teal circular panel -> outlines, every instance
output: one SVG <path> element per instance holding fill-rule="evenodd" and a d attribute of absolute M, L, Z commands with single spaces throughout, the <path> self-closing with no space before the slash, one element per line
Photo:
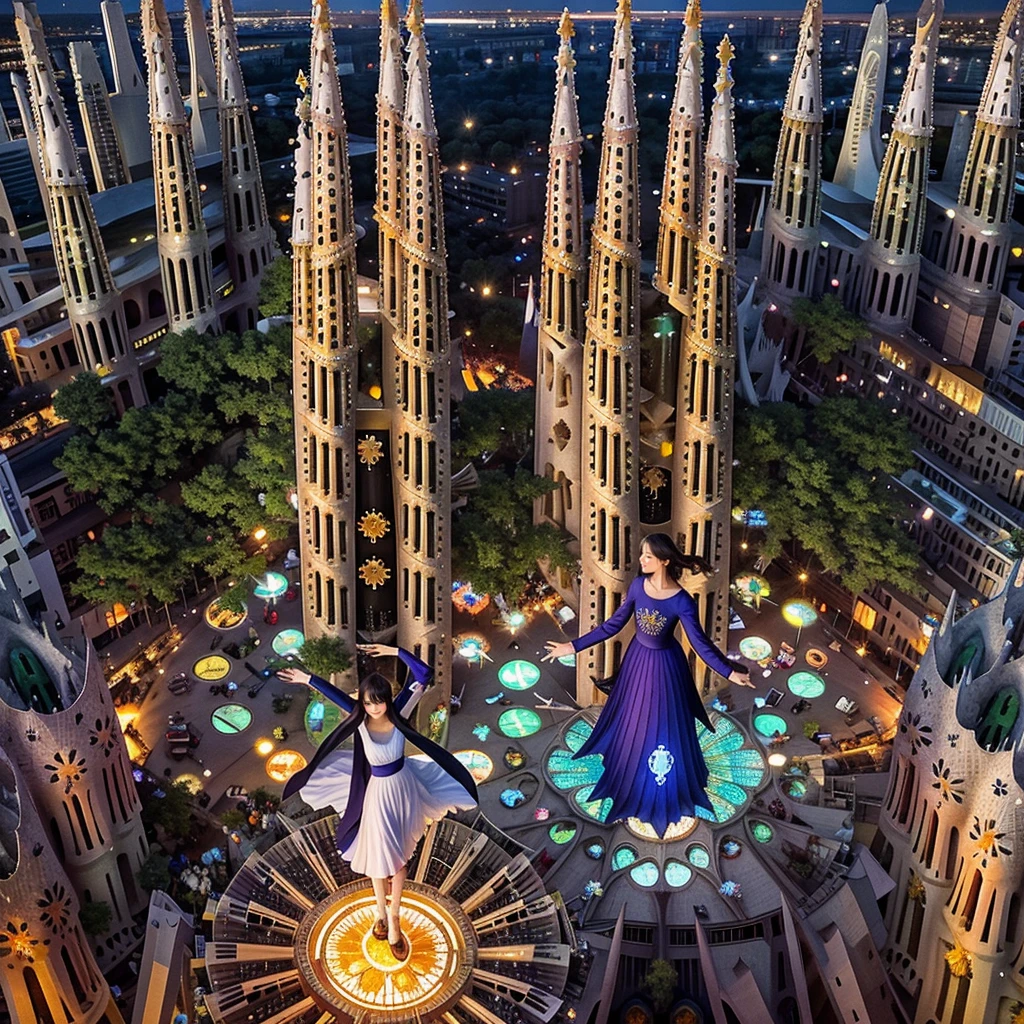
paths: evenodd
<path fill-rule="evenodd" d="M 577 826 L 571 822 L 558 822 L 550 827 L 549 831 L 549 835 L 553 842 L 559 845 L 563 845 L 571 841 L 577 833 Z"/>
<path fill-rule="evenodd" d="M 506 737 L 515 738 L 528 736 L 537 732 L 541 728 L 542 722 L 540 715 L 531 709 L 523 708 L 513 708 L 501 714 L 498 720 L 498 728 Z"/>
<path fill-rule="evenodd" d="M 802 698 L 811 699 L 821 696 L 825 691 L 825 681 L 816 673 L 805 671 L 798 671 L 789 677 L 787 684 L 788 689 L 795 695 Z"/>
<path fill-rule="evenodd" d="M 257 584 L 254 589 L 254 596 L 264 599 L 269 599 L 279 597 L 288 589 L 288 579 L 283 575 L 276 572 L 268 572 Z"/>
<path fill-rule="evenodd" d="M 669 860 L 666 864 L 664 870 L 665 881 L 671 886 L 676 888 L 680 888 L 686 885 L 692 877 L 692 870 L 685 864 L 676 860 Z"/>
<path fill-rule="evenodd" d="M 782 605 L 782 615 L 786 622 L 793 626 L 802 628 L 813 624 L 817 618 L 817 612 L 813 605 L 804 600 L 791 600 Z"/>
<path fill-rule="evenodd" d="M 514 660 L 503 665 L 498 672 L 498 679 L 505 688 L 512 690 L 525 690 L 531 688 L 540 680 L 541 670 L 531 662 L 523 660 Z"/>
<path fill-rule="evenodd" d="M 558 661 L 562 664 L 568 667 L 574 667 L 576 663 L 576 656 L 574 652 L 573 654 L 565 655 L 559 658 Z"/>
<path fill-rule="evenodd" d="M 786 720 L 779 715 L 769 714 L 762 714 L 755 717 L 753 722 L 755 730 L 762 736 L 768 738 L 772 737 L 777 732 L 785 736 L 788 726 Z"/>
<path fill-rule="evenodd" d="M 755 821 L 751 823 L 751 832 L 756 841 L 763 844 L 770 842 L 774 835 L 772 828 L 767 823 L 759 821 Z"/>
<path fill-rule="evenodd" d="M 630 870 L 630 878 L 640 886 L 649 888 L 655 885 L 659 879 L 660 873 L 656 864 L 651 861 L 645 861 L 633 866 Z"/>
<path fill-rule="evenodd" d="M 272 647 L 275 652 L 282 657 L 289 654 L 298 654 L 305 641 L 304 634 L 299 629 L 290 628 L 281 631 L 273 638 Z"/>
<path fill-rule="evenodd" d="M 253 719 L 253 713 L 249 708 L 238 704 L 227 704 L 219 707 L 211 714 L 211 722 L 214 729 L 223 734 L 237 734 L 249 727 Z"/>
<path fill-rule="evenodd" d="M 635 863 L 638 855 L 637 850 L 633 847 L 629 845 L 620 845 L 614 852 L 612 860 L 613 866 L 615 870 L 621 870 Z"/>
<path fill-rule="evenodd" d="M 773 649 L 770 643 L 760 637 L 754 636 L 748 636 L 739 641 L 739 649 L 742 655 L 752 661 L 759 662 L 772 656 Z"/>
<path fill-rule="evenodd" d="M 687 851 L 687 858 L 692 865 L 701 869 L 707 869 L 710 864 L 710 855 L 708 849 L 698 844 L 690 846 Z"/>

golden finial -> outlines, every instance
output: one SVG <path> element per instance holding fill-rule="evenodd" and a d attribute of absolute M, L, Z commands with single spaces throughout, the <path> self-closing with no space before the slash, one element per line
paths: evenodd
<path fill-rule="evenodd" d="M 701 4 L 700 0 L 689 0 L 684 16 L 684 22 L 685 26 L 691 29 L 699 29 L 700 27 L 702 16 Z"/>
<path fill-rule="evenodd" d="M 575 32 L 568 8 L 564 8 L 559 22 L 558 33 L 564 44 L 568 44 L 569 40 L 574 36 Z"/>
<path fill-rule="evenodd" d="M 715 86 L 716 90 L 720 93 L 733 84 L 729 65 L 736 54 L 727 33 L 720 42 L 717 53 L 719 61 L 719 68 Z"/>
<path fill-rule="evenodd" d="M 326 0 L 317 0 L 313 10 L 313 16 L 312 23 L 313 27 L 322 29 L 331 32 L 330 13 Z"/>
<path fill-rule="evenodd" d="M 423 31 L 424 21 L 422 4 L 422 0 L 409 0 L 409 4 L 406 16 L 406 22 L 408 29 L 413 36 L 421 36 Z"/>
<path fill-rule="evenodd" d="M 304 93 L 309 89 L 309 82 L 304 70 L 300 69 L 295 80 L 295 85 Z"/>
<path fill-rule="evenodd" d="M 618 0 L 616 12 L 618 18 L 622 18 L 623 20 L 630 21 L 632 16 L 632 0 Z"/>

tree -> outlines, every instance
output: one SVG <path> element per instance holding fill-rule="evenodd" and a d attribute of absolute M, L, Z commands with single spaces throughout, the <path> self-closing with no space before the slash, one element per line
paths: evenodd
<path fill-rule="evenodd" d="M 170 887 L 171 878 L 168 866 L 170 858 L 160 850 L 153 850 L 137 871 L 136 877 L 141 888 L 148 892 L 159 890 L 164 892 Z"/>
<path fill-rule="evenodd" d="M 846 309 L 838 297 L 829 294 L 816 301 L 802 297 L 793 303 L 792 320 L 805 334 L 808 351 L 806 356 L 813 356 L 819 364 L 827 365 L 840 353 L 848 351 L 858 342 L 871 336 L 871 330 L 864 321 Z"/>
<path fill-rule="evenodd" d="M 160 376 L 175 388 L 196 396 L 215 394 L 225 377 L 225 355 L 233 340 L 233 335 L 224 335 L 214 338 L 206 334 L 200 334 L 190 328 L 178 333 L 168 334 L 160 344 L 160 361 L 156 367 Z"/>
<path fill-rule="evenodd" d="M 342 673 L 352 666 L 352 658 L 346 644 L 340 637 L 326 635 L 319 637 L 305 639 L 299 654 L 300 659 L 307 670 L 313 674 L 329 680 L 334 673 Z"/>
<path fill-rule="evenodd" d="M 1013 552 L 1013 557 L 1020 557 L 1024 556 L 1024 529 L 1016 527 L 1010 530 L 1008 540 Z"/>
<path fill-rule="evenodd" d="M 455 458 L 468 459 L 500 453 L 513 462 L 519 462 L 531 448 L 534 422 L 534 391 L 530 389 L 515 391 L 504 389 L 469 392 L 458 408 L 458 428 L 453 445 Z"/>
<path fill-rule="evenodd" d="M 519 468 L 511 478 L 505 471 L 487 471 L 479 474 L 479 486 L 470 494 L 467 506 L 455 521 L 453 528 L 453 567 L 458 578 L 470 582 L 478 593 L 502 594 L 511 603 L 516 603 L 521 597 L 529 576 L 537 571 L 539 561 L 547 560 L 552 568 L 575 568 L 575 559 L 568 553 L 561 533 L 550 524 L 534 525 L 532 513 L 534 502 L 558 486 L 554 482 Z"/>
<path fill-rule="evenodd" d="M 855 594 L 879 582 L 889 582 L 913 594 L 919 589 L 914 577 L 919 563 L 918 550 L 899 524 L 905 513 L 892 481 L 913 464 L 912 441 L 904 420 L 887 414 L 880 406 L 862 399 L 830 398 L 809 410 L 785 402 L 743 409 L 738 413 L 734 455 L 738 463 L 734 476 L 734 500 L 739 507 L 764 511 L 768 524 L 759 542 L 759 553 L 766 562 L 776 558 L 787 544 L 796 543 L 805 555 L 818 558 L 824 570 L 835 574 L 846 589 Z"/>
<path fill-rule="evenodd" d="M 662 959 L 652 960 L 641 985 L 642 989 L 651 1000 L 655 1012 L 659 1014 L 665 1013 L 673 1004 L 678 983 L 678 973 L 669 961 Z"/>
<path fill-rule="evenodd" d="M 258 295 L 258 304 L 261 313 L 265 318 L 292 314 L 293 290 L 293 271 L 292 260 L 287 256 L 279 256 L 264 269 Z"/>
<path fill-rule="evenodd" d="M 220 820 L 222 824 L 232 831 L 238 831 L 248 824 L 248 816 L 237 808 L 233 808 L 220 814 Z"/>
<path fill-rule="evenodd" d="M 152 798 L 143 805 L 142 818 L 145 823 L 160 827 L 169 836 L 175 839 L 184 839 L 189 835 L 191 828 L 190 819 L 193 807 L 192 793 L 187 783 L 181 782 L 169 782 L 162 786 L 160 792 L 164 793 L 164 797 L 157 797 L 155 793 Z"/>
<path fill-rule="evenodd" d="M 79 919 L 83 932 L 89 936 L 105 935 L 110 929 L 113 916 L 113 912 L 109 903 L 105 901 L 86 901 L 80 906 Z"/>
<path fill-rule="evenodd" d="M 85 372 L 79 374 L 56 391 L 53 396 L 54 412 L 61 418 L 96 435 L 100 427 L 111 419 L 114 411 L 109 389 L 103 385 L 101 378 L 95 372 Z"/>

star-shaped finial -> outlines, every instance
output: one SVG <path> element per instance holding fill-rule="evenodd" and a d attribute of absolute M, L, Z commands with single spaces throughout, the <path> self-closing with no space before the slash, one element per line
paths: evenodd
<path fill-rule="evenodd" d="M 406 16 L 406 22 L 408 29 L 413 36 L 421 36 L 423 31 L 424 21 L 423 15 L 422 0 L 410 0 Z"/>
<path fill-rule="evenodd" d="M 720 93 L 732 85 L 732 78 L 729 65 L 736 54 L 727 33 L 722 39 L 718 48 L 719 69 L 715 85 L 716 90 Z"/>
<path fill-rule="evenodd" d="M 575 30 L 568 8 L 564 8 L 559 22 L 558 31 L 558 35 L 566 45 L 575 34 Z"/>
<path fill-rule="evenodd" d="M 684 22 L 685 26 L 691 29 L 699 29 L 702 17 L 701 0 L 689 0 L 684 16 Z"/>
<path fill-rule="evenodd" d="M 304 70 L 300 69 L 295 80 L 295 85 L 304 93 L 309 89 L 309 82 Z"/>

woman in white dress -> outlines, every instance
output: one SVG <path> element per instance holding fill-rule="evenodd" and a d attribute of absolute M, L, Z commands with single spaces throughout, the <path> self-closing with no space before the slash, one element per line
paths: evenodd
<path fill-rule="evenodd" d="M 359 646 L 359 651 L 374 657 L 398 656 L 409 669 L 409 679 L 393 700 L 390 681 L 375 671 L 359 683 L 358 703 L 325 680 L 295 667 L 277 674 L 285 682 L 311 685 L 347 712 L 347 717 L 324 739 L 308 767 L 291 778 L 285 788 L 285 798 L 300 791 L 304 801 L 316 808 L 332 806 L 341 814 L 338 830 L 338 849 L 354 871 L 371 877 L 379 913 L 372 932 L 377 939 L 387 939 L 397 960 L 408 958 L 409 946 L 400 926 L 400 903 L 408 863 L 429 822 L 455 810 L 469 810 L 477 805 L 476 787 L 466 768 L 450 753 L 417 732 L 407 720 L 433 675 L 432 669 L 413 655 L 398 648 L 375 644 Z M 422 751 L 423 755 L 403 756 L 407 739 Z M 340 743 L 352 735 L 353 749 L 340 750 Z M 391 888 L 390 914 L 386 900 L 389 880 Z"/>

